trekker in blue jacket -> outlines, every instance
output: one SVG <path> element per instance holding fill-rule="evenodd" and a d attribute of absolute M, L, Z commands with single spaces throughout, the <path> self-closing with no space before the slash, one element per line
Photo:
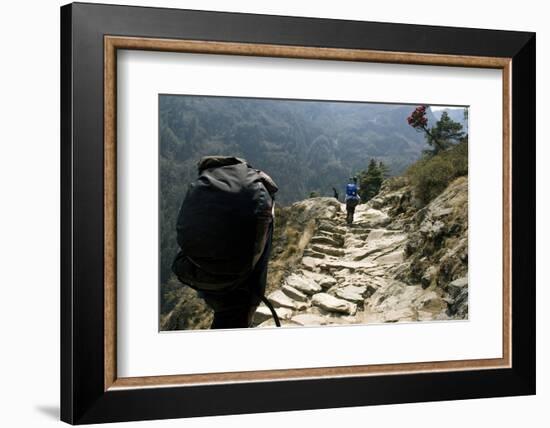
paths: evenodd
<path fill-rule="evenodd" d="M 345 201 L 347 214 L 346 222 L 350 226 L 353 222 L 354 212 L 357 205 L 359 204 L 360 198 L 358 191 L 359 191 L 359 187 L 357 183 L 357 177 L 351 177 L 346 187 Z"/>

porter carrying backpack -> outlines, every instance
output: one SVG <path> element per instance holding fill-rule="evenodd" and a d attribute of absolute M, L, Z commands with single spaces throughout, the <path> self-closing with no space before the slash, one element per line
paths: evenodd
<path fill-rule="evenodd" d="M 199 178 L 190 185 L 180 210 L 177 222 L 177 241 L 181 249 L 171 267 L 181 282 L 199 291 L 223 294 L 236 288 L 252 271 L 264 251 L 273 218 L 273 196 L 278 189 L 272 179 L 266 174 L 251 167 L 245 160 L 234 157 L 206 157 L 199 162 Z"/>

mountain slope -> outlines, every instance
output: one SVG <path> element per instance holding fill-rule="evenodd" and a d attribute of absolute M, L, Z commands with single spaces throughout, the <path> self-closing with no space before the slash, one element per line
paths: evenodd
<path fill-rule="evenodd" d="M 402 178 L 387 180 L 378 196 L 367 203 L 358 206 L 353 226 L 345 226 L 344 205 L 332 198 L 323 197 L 306 199 L 279 210 L 277 214 L 273 249 L 269 267 L 267 294 L 285 326 L 296 326 L 441 320 L 468 318 L 467 244 L 468 240 L 467 203 L 468 186 L 467 177 L 458 177 L 439 196 L 422 208 L 415 199 L 410 185 Z M 201 299 L 187 295 L 163 320 L 165 328 L 188 328 L 207 328 L 211 316 L 206 308 L 196 312 Z M 255 314 L 254 324 L 261 327 L 274 326 L 269 309 L 262 303 Z M 185 298 L 193 311 L 185 312 Z M 181 315 L 191 316 L 191 321 Z"/>

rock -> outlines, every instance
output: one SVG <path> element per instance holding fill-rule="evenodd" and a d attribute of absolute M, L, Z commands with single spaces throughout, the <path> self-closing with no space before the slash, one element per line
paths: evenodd
<path fill-rule="evenodd" d="M 313 296 L 312 301 L 313 305 L 317 306 L 329 312 L 334 312 L 341 313 L 349 315 L 353 315 L 356 313 L 357 307 L 356 305 L 345 300 L 337 298 L 328 294 L 324 293 L 318 293 Z"/>
<path fill-rule="evenodd" d="M 254 315 L 253 320 L 253 324 L 259 324 L 267 320 L 272 318 L 272 314 L 268 307 L 262 304 L 257 309 Z M 283 307 L 276 307 L 275 310 L 280 320 L 286 320 L 292 318 L 293 312 L 291 309 Z"/>
<path fill-rule="evenodd" d="M 369 241 L 378 240 L 382 238 L 387 231 L 385 230 L 387 229 L 372 229 L 368 235 L 367 239 L 367 243 Z"/>
<path fill-rule="evenodd" d="M 446 313 L 448 316 L 452 316 L 453 318 L 464 319 L 468 319 L 468 288 L 463 286 L 459 293 L 454 299 L 453 303 L 449 304 L 448 309 Z"/>
<path fill-rule="evenodd" d="M 421 278 L 421 284 L 423 288 L 426 288 L 431 285 L 432 282 L 437 274 L 438 270 L 439 269 L 435 266 L 429 266 L 424 273 Z"/>
<path fill-rule="evenodd" d="M 368 287 L 364 286 L 359 287 L 357 286 L 350 285 L 345 287 L 335 290 L 335 295 L 340 298 L 356 303 L 363 303 L 364 300 L 363 295 L 366 291 Z"/>
<path fill-rule="evenodd" d="M 284 293 L 280 290 L 276 290 L 267 297 L 270 302 L 276 307 L 280 307 L 292 309 L 297 310 L 302 310 L 308 307 L 304 302 L 298 302 L 290 298 Z"/>
<path fill-rule="evenodd" d="M 311 245 L 311 250 L 315 251 L 315 252 L 332 256 L 336 257 L 340 257 L 344 256 L 345 252 L 344 250 L 328 246 L 320 245 Z"/>
<path fill-rule="evenodd" d="M 322 291 L 322 287 L 313 280 L 309 278 L 293 274 L 286 278 L 286 284 L 308 295 L 311 295 Z"/>
<path fill-rule="evenodd" d="M 338 270 L 347 269 L 352 273 L 358 269 L 364 269 L 374 267 L 378 264 L 370 260 L 366 259 L 359 261 L 351 261 L 339 259 L 335 260 L 328 260 L 321 262 L 319 266 L 322 272 L 329 272 L 334 270 Z"/>
<path fill-rule="evenodd" d="M 318 225 L 319 230 L 328 232 L 334 234 L 344 235 L 347 231 L 342 227 L 336 225 L 331 222 L 325 220 L 321 220 Z"/>
<path fill-rule="evenodd" d="M 388 254 L 383 255 L 375 259 L 377 263 L 382 264 L 396 264 L 401 263 L 404 259 L 404 248 L 400 248 Z"/>
<path fill-rule="evenodd" d="M 329 320 L 325 317 L 319 315 L 306 313 L 304 314 L 299 314 L 292 317 L 292 321 L 298 324 L 303 326 L 324 325 L 328 324 Z"/>
<path fill-rule="evenodd" d="M 422 295 L 414 302 L 416 307 L 420 310 L 426 311 L 430 312 L 434 314 L 439 313 L 447 309 L 447 304 L 437 293 L 433 291 L 429 291 Z"/>
<path fill-rule="evenodd" d="M 372 208 L 368 208 L 366 211 L 356 210 L 356 223 L 362 222 L 370 227 L 379 226 L 384 226 L 390 223 L 391 219 L 388 214 L 380 210 Z"/>
<path fill-rule="evenodd" d="M 320 262 L 316 259 L 312 257 L 308 256 L 302 258 L 302 264 L 304 268 L 311 271 L 315 271 L 319 269 L 319 266 Z"/>
<path fill-rule="evenodd" d="M 337 284 L 337 280 L 334 277 L 314 272 L 308 271 L 302 271 L 302 275 L 314 281 L 324 289 L 327 289 Z"/>
<path fill-rule="evenodd" d="M 325 254 L 320 253 L 311 249 L 306 249 L 303 254 L 304 254 L 305 257 L 310 257 L 318 259 L 323 259 L 326 257 Z"/>
<path fill-rule="evenodd" d="M 326 235 L 317 235 L 311 238 L 310 242 L 311 244 L 326 245 L 336 247 L 340 247 L 344 244 L 342 240 L 337 240 L 333 238 Z"/>
<path fill-rule="evenodd" d="M 453 212 L 453 208 L 447 208 L 437 207 L 437 208 L 433 210 L 431 214 L 433 218 L 439 219 L 440 218 L 445 217 L 449 215 Z"/>
<path fill-rule="evenodd" d="M 466 275 L 465 277 L 459 278 L 453 281 L 447 285 L 447 290 L 453 299 L 463 290 L 463 288 L 468 287 L 468 278 Z"/>
<path fill-rule="evenodd" d="M 293 299 L 298 301 L 305 302 L 307 301 L 307 297 L 305 294 L 291 286 L 285 283 L 282 287 L 282 291 L 288 296 Z"/>
<path fill-rule="evenodd" d="M 261 328 L 265 328 L 276 327 L 275 321 L 272 319 L 268 319 L 256 327 Z M 281 327 L 296 327 L 301 326 L 301 325 L 291 320 L 280 320 Z"/>
<path fill-rule="evenodd" d="M 388 310 L 383 313 L 384 322 L 396 322 L 413 321 L 417 321 L 417 314 L 409 307 L 393 310 Z"/>

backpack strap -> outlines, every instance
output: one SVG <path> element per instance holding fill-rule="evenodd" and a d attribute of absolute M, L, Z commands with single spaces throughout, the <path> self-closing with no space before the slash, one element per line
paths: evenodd
<path fill-rule="evenodd" d="M 279 318 L 274 308 L 267 298 L 263 295 L 259 296 L 261 300 L 269 309 L 276 325 L 276 327 L 281 327 L 280 319 Z"/>

